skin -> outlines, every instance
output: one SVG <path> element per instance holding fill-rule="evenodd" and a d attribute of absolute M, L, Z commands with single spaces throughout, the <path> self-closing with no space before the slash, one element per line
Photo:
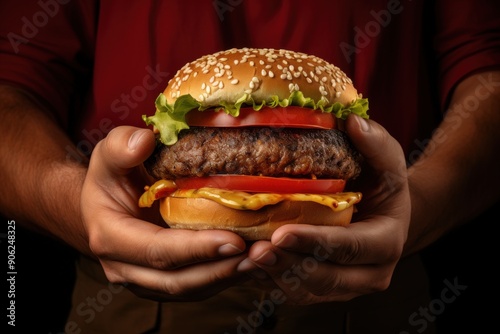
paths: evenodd
<path fill-rule="evenodd" d="M 160 222 L 157 210 L 139 210 L 137 200 L 145 184 L 151 184 L 142 167 L 142 163 L 152 151 L 154 143 L 152 131 L 124 126 L 113 129 L 96 147 L 88 164 L 78 164 L 68 161 L 66 147 L 72 143 L 53 119 L 24 93 L 10 87 L 0 87 L 0 125 L 5 138 L 0 148 L 0 157 L 4 172 L 0 174 L 0 210 L 25 226 L 62 240 L 86 255 L 100 261 L 109 280 L 114 283 L 122 283 L 140 296 L 165 301 L 191 300 L 210 296 L 252 277 L 271 290 L 278 287 L 285 293 L 288 302 L 303 304 L 337 300 L 348 300 L 357 296 L 386 289 L 396 265 L 401 257 L 417 252 L 498 200 L 499 179 L 489 177 L 500 168 L 495 158 L 495 144 L 499 142 L 500 112 L 498 114 L 500 73 L 491 73 L 491 87 L 482 90 L 477 109 L 464 115 L 458 108 L 449 110 L 440 134 L 408 171 L 400 145 L 376 122 L 352 116 L 346 121 L 346 129 L 354 144 L 365 157 L 367 162 L 359 187 L 364 197 L 353 223 L 348 228 L 289 225 L 276 230 L 270 241 L 259 241 L 246 248 L 245 242 L 235 234 L 224 231 L 186 231 L 165 229 Z M 463 106 L 473 96 L 477 96 L 479 75 L 488 78 L 489 73 L 481 73 L 464 80 L 455 90 L 450 105 Z M 457 163 L 476 160 L 475 164 Z M 474 182 L 462 182 L 473 177 Z M 481 197 L 468 195 L 481 193 Z"/>

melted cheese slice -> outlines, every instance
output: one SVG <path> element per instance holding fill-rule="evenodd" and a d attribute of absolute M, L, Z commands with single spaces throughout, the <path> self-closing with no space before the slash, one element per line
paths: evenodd
<path fill-rule="evenodd" d="M 202 198 L 211 200 L 228 207 L 240 210 L 257 210 L 267 205 L 273 205 L 283 201 L 309 201 L 330 207 L 333 211 L 341 211 L 357 203 L 361 200 L 362 196 L 361 192 L 344 192 L 332 194 L 313 194 L 293 193 L 289 194 L 267 193 L 251 193 L 207 187 L 196 189 L 178 189 L 173 181 L 164 180 L 160 180 L 151 186 L 145 187 L 145 191 L 139 199 L 139 207 L 151 207 L 154 201 L 163 197 L 169 196 L 179 198 Z"/>
<path fill-rule="evenodd" d="M 203 198 L 215 201 L 220 204 L 234 209 L 243 210 L 257 210 L 267 205 L 273 205 L 285 200 L 290 201 L 309 201 L 330 207 L 333 211 L 341 211 L 357 203 L 361 200 L 361 193 L 357 192 L 345 192 L 333 194 L 304 194 L 298 193 L 288 194 L 266 193 L 250 193 L 205 187 L 198 189 L 178 189 L 169 196 L 180 198 Z"/>

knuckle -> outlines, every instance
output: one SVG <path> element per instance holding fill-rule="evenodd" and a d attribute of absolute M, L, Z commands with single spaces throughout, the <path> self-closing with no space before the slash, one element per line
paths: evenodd
<path fill-rule="evenodd" d="M 181 297 L 185 295 L 186 293 L 185 289 L 183 287 L 178 280 L 170 279 L 169 280 L 165 280 L 162 285 L 161 291 L 167 294 L 172 297 Z"/>
<path fill-rule="evenodd" d="M 126 282 L 126 280 L 119 274 L 114 270 L 104 268 L 104 266 L 103 265 L 104 272 L 107 279 L 111 284 L 125 284 Z"/>
<path fill-rule="evenodd" d="M 386 276 L 377 282 L 379 283 L 375 285 L 375 288 L 376 292 L 381 292 L 387 290 L 389 287 L 391 282 L 391 278 L 390 276 Z"/>
<path fill-rule="evenodd" d="M 166 269 L 171 269 L 176 267 L 177 265 L 169 255 L 159 251 L 159 249 L 152 244 L 146 249 L 146 258 L 149 266 L 153 268 L 165 270 Z"/>
<path fill-rule="evenodd" d="M 89 247 L 93 254 L 97 256 L 100 260 L 101 259 L 109 258 L 110 252 L 109 247 L 109 243 L 104 240 L 101 233 L 89 233 Z"/>

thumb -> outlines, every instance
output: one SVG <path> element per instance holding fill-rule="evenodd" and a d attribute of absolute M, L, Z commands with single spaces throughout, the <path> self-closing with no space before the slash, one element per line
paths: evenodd
<path fill-rule="evenodd" d="M 398 141 L 388 133 L 386 129 L 376 122 L 368 119 L 364 119 L 357 115 L 351 114 L 346 121 L 346 131 L 355 147 L 363 156 L 366 163 L 375 171 L 379 173 L 389 172 L 403 176 L 406 172 L 406 163 L 404 153 Z"/>
<path fill-rule="evenodd" d="M 91 167 L 99 170 L 99 174 L 104 176 L 117 175 L 126 175 L 130 173 L 133 168 L 142 164 L 153 152 L 155 145 L 155 137 L 152 131 L 148 129 L 140 128 L 129 126 L 119 126 L 110 131 L 108 135 L 96 145 L 90 161 Z"/>

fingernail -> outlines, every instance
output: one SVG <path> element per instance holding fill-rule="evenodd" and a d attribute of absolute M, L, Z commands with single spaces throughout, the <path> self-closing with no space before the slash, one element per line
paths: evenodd
<path fill-rule="evenodd" d="M 257 268 L 255 264 L 250 260 L 247 258 L 238 264 L 238 265 L 236 269 L 239 272 L 248 272 Z"/>
<path fill-rule="evenodd" d="M 357 118 L 362 131 L 367 132 L 370 130 L 370 126 L 368 122 L 365 118 L 358 116 Z"/>
<path fill-rule="evenodd" d="M 265 279 L 268 277 L 267 273 L 257 267 L 252 261 L 247 258 L 241 262 L 239 264 L 236 269 L 239 272 L 245 273 L 254 278 L 259 279 Z"/>
<path fill-rule="evenodd" d="M 145 133 L 145 130 L 138 130 L 134 132 L 129 139 L 128 143 L 128 147 L 130 150 L 134 150 L 136 149 L 141 138 Z"/>
<path fill-rule="evenodd" d="M 244 251 L 240 249 L 232 244 L 228 243 L 223 245 L 218 248 L 218 253 L 222 256 L 230 256 L 242 253 Z"/>
<path fill-rule="evenodd" d="M 289 234 L 285 234 L 285 236 L 276 243 L 276 246 L 283 248 L 293 248 L 297 245 L 298 241 L 298 239 L 295 235 L 288 233 Z"/>
<path fill-rule="evenodd" d="M 277 258 L 273 251 L 272 253 L 270 250 L 266 252 L 258 258 L 255 261 L 265 266 L 270 266 L 274 265 L 277 261 Z"/>

